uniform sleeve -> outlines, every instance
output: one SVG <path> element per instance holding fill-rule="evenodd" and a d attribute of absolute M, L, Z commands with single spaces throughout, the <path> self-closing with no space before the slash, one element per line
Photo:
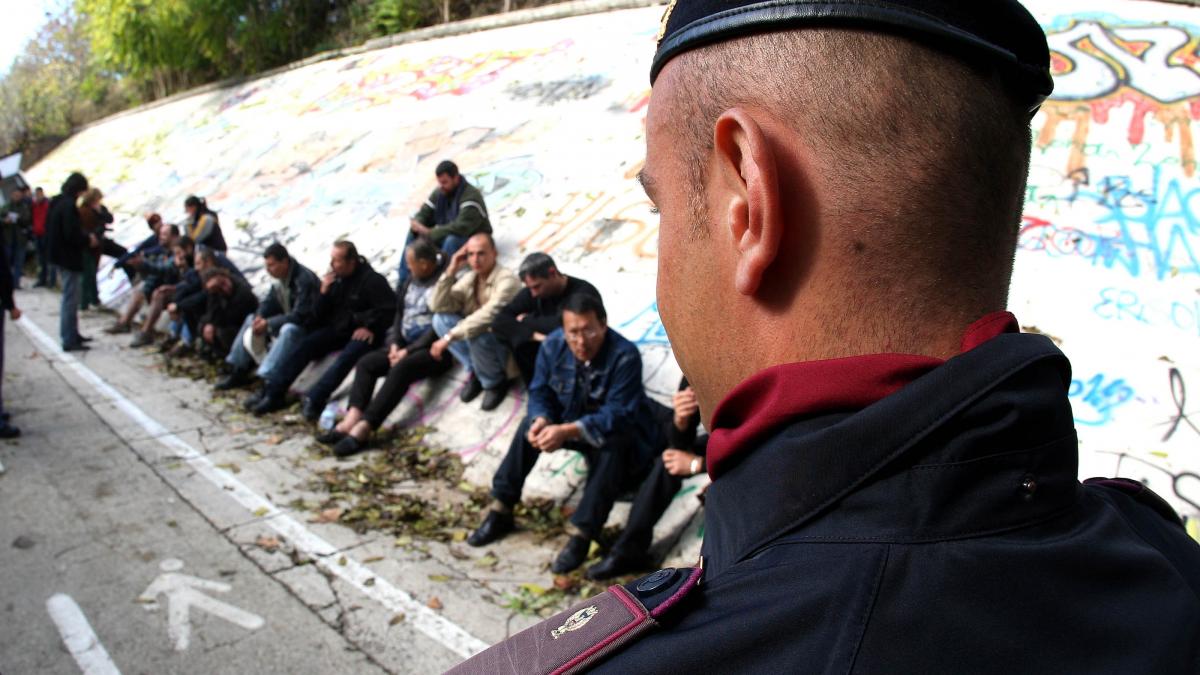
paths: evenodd
<path fill-rule="evenodd" d="M 454 341 L 473 338 L 487 332 L 498 313 L 519 291 L 521 287 L 515 276 L 505 270 L 496 270 L 502 275 L 487 302 L 456 325 L 447 335 Z"/>
<path fill-rule="evenodd" d="M 631 428 L 635 423 L 639 407 L 645 395 L 642 380 L 642 365 L 640 357 L 636 349 L 631 349 L 617 357 L 612 367 L 614 369 L 606 399 L 598 410 L 582 417 L 577 422 L 581 429 L 584 441 L 590 445 L 599 448 L 604 446 L 609 436 L 617 430 Z"/>

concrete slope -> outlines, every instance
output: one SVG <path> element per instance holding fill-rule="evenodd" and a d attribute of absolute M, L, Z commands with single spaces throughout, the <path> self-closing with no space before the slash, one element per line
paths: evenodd
<path fill-rule="evenodd" d="M 571 18 L 405 45 L 319 63 L 101 123 L 75 136 L 28 173 L 35 182 L 55 187 L 71 169 L 85 170 L 120 215 L 119 237 L 132 242 L 145 232 L 137 214 L 154 209 L 177 221 L 186 194 L 203 194 L 220 213 L 237 262 L 255 270 L 265 244 L 282 240 L 308 265 L 324 271 L 328 244 L 337 237 L 351 237 L 378 267 L 395 270 L 407 220 L 431 190 L 433 166 L 452 157 L 486 193 L 505 263 L 513 267 L 530 250 L 550 251 L 567 272 L 590 279 L 605 292 L 613 325 L 644 349 L 647 386 L 664 399 L 679 377 L 654 302 L 657 222 L 633 177 L 641 164 L 649 64 L 661 9 L 650 8 Z M 1144 480 L 1192 518 L 1200 515 L 1200 425 L 1187 417 L 1200 393 L 1187 400 L 1187 384 L 1200 382 L 1196 345 L 1200 330 L 1200 196 L 1192 124 L 1200 118 L 1200 15 L 1183 6 L 1116 0 L 1031 0 L 1026 3 L 1048 30 L 1055 54 L 1056 94 L 1034 120 L 1035 148 L 1011 307 L 1025 325 L 1056 337 L 1075 363 L 1071 393 L 1081 440 L 1081 475 L 1121 475 Z M 397 419 L 438 425 L 440 442 L 472 459 L 471 478 L 486 483 L 521 414 L 520 394 L 491 416 L 456 403 L 456 380 L 415 392 Z M 578 458 L 558 455 L 544 459 L 534 490 L 566 498 L 583 470 Z M 694 500 L 678 500 L 675 525 L 686 521 Z M 681 551 L 694 551 L 700 532 L 694 523 Z M 113 279 L 105 293 L 121 292 Z"/>

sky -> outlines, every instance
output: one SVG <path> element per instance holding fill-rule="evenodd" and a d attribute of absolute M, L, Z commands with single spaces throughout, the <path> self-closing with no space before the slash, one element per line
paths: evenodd
<path fill-rule="evenodd" d="M 34 37 L 45 21 L 45 12 L 56 12 L 69 4 L 69 0 L 0 0 L 0 75 L 8 73 L 13 61 L 23 50 L 29 39 Z"/>

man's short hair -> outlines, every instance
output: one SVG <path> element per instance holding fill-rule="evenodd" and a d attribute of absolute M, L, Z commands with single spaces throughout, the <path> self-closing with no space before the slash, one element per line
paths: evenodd
<path fill-rule="evenodd" d="M 523 280 L 528 278 L 545 279 L 549 278 L 551 270 L 558 270 L 555 262 L 548 254 L 541 252 L 535 252 L 528 255 L 522 262 L 518 271 L 518 277 Z"/>
<path fill-rule="evenodd" d="M 418 237 L 408 246 L 408 250 L 411 251 L 416 259 L 437 263 L 440 251 L 427 237 Z"/>
<path fill-rule="evenodd" d="M 493 235 L 487 232 L 480 232 L 475 234 L 468 238 L 468 242 L 471 238 L 482 237 L 488 241 L 490 245 L 493 250 L 498 250 L 495 239 L 494 239 Z"/>
<path fill-rule="evenodd" d="M 607 319 L 606 311 L 602 300 L 597 294 L 589 292 L 579 292 L 571 295 L 566 299 L 562 305 L 561 310 L 565 312 L 568 311 L 580 315 L 588 313 L 593 313 L 600 322 L 606 323 Z"/>
<path fill-rule="evenodd" d="M 339 240 L 334 243 L 334 248 L 341 250 L 346 258 L 350 260 L 357 260 L 359 256 L 356 246 L 350 240 Z"/>
<path fill-rule="evenodd" d="M 201 274 L 203 282 L 206 286 L 210 280 L 219 277 L 229 278 L 232 282 L 232 277 L 228 270 L 220 267 L 213 267 L 206 270 Z"/>
<path fill-rule="evenodd" d="M 205 245 L 198 245 L 195 250 L 195 256 L 207 262 L 216 265 L 217 259 L 216 253 L 214 249 Z"/>
<path fill-rule="evenodd" d="M 189 236 L 184 235 L 177 240 L 174 245 L 174 248 L 181 248 L 185 250 L 195 250 L 196 245 L 193 239 Z M 200 248 L 206 248 L 205 246 Z"/>
<path fill-rule="evenodd" d="M 270 258 L 277 261 L 285 261 L 289 259 L 289 253 L 284 245 L 278 242 L 275 242 L 267 247 L 263 255 L 266 258 Z"/>
<path fill-rule="evenodd" d="M 180 236 L 180 227 L 176 224 L 169 224 L 168 227 L 168 231 L 171 235 L 176 237 Z"/>
<path fill-rule="evenodd" d="M 435 167 L 435 176 L 447 176 L 451 178 L 456 178 L 459 174 L 459 169 L 453 161 L 447 160 L 443 160 Z"/>

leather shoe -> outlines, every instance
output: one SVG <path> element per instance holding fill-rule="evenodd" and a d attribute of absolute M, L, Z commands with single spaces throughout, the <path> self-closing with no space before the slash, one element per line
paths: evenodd
<path fill-rule="evenodd" d="M 284 396 L 273 392 L 266 391 L 251 411 L 255 416 L 260 416 L 280 410 L 288 406 Z"/>
<path fill-rule="evenodd" d="M 305 420 L 311 423 L 317 422 L 321 417 L 325 405 L 324 403 L 305 396 L 302 402 L 302 415 Z"/>
<path fill-rule="evenodd" d="M 321 433 L 315 437 L 315 440 L 322 445 L 333 446 L 339 443 L 342 439 L 346 438 L 349 434 L 335 430 L 330 430 Z"/>
<path fill-rule="evenodd" d="M 251 375 L 250 371 L 238 369 L 232 372 L 217 382 L 214 388 L 219 391 L 225 391 L 241 387 L 247 384 L 251 381 Z"/>
<path fill-rule="evenodd" d="M 567 544 L 560 552 L 550 567 L 553 574 L 566 574 L 579 567 L 586 560 L 591 542 L 589 538 L 575 534 L 569 540 Z"/>
<path fill-rule="evenodd" d="M 333 446 L 333 454 L 339 458 L 343 458 L 351 456 L 366 449 L 366 444 L 362 442 L 350 435 L 346 435 Z"/>
<path fill-rule="evenodd" d="M 87 343 L 91 342 L 95 339 L 92 336 L 78 335 L 78 339 L 83 343 Z"/>
<path fill-rule="evenodd" d="M 507 380 L 493 389 L 485 389 L 481 407 L 482 411 L 491 411 L 496 409 L 505 400 L 509 387 L 509 383 Z"/>
<path fill-rule="evenodd" d="M 77 344 L 63 346 L 61 351 L 68 352 L 74 352 L 89 351 L 90 347 L 82 342 Z"/>
<path fill-rule="evenodd" d="M 499 512 L 493 509 L 489 511 L 484 521 L 479 528 L 474 531 L 467 540 L 468 544 L 474 547 L 485 546 L 501 539 L 514 529 L 514 521 L 511 513 L 507 514 Z"/>
<path fill-rule="evenodd" d="M 0 439 L 11 439 L 20 437 L 21 433 L 20 429 L 5 422 L 0 428 Z"/>
<path fill-rule="evenodd" d="M 464 403 L 469 403 L 479 396 L 483 389 L 482 384 L 472 372 L 468 381 L 460 394 L 460 400 Z"/>
<path fill-rule="evenodd" d="M 644 570 L 652 566 L 649 560 L 642 556 L 626 556 L 611 552 L 598 563 L 588 568 L 586 572 L 586 578 L 593 580 L 605 580 Z"/>

